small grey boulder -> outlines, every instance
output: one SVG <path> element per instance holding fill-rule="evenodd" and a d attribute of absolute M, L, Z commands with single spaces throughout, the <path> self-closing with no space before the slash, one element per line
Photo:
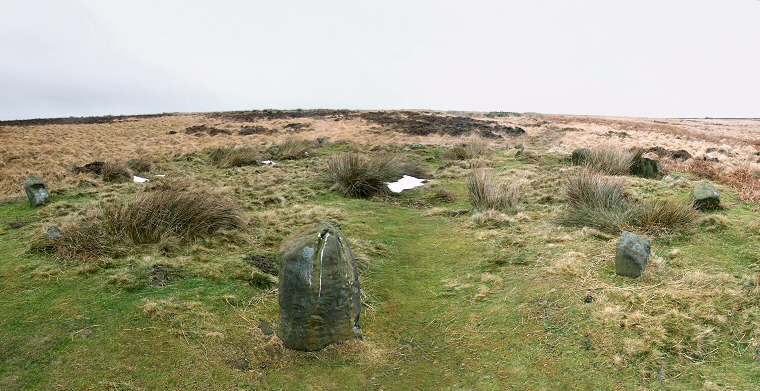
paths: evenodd
<path fill-rule="evenodd" d="M 651 249 L 651 246 L 649 241 L 629 232 L 624 232 L 616 244 L 616 255 L 615 260 L 616 274 L 627 277 L 638 278 L 645 270 Z"/>
<path fill-rule="evenodd" d="M 63 237 L 63 233 L 60 227 L 56 226 L 49 226 L 46 232 L 46 239 L 49 241 L 53 241 L 59 239 Z"/>
<path fill-rule="evenodd" d="M 647 178 L 657 178 L 662 175 L 663 168 L 661 163 L 659 160 L 651 159 L 645 157 L 637 156 L 634 161 L 630 169 L 630 173 L 637 176 Z"/>
<path fill-rule="evenodd" d="M 280 315 L 277 333 L 286 348 L 303 351 L 316 351 L 334 343 L 363 338 L 359 320 L 361 308 L 360 286 L 356 261 L 346 238 L 341 231 L 327 223 L 322 223 L 302 228 L 285 239 L 281 245 L 280 252 L 279 295 Z"/>
<path fill-rule="evenodd" d="M 720 204 L 720 199 L 719 194 L 715 186 L 708 182 L 702 181 L 696 184 L 692 192 L 692 199 L 694 207 L 699 210 L 713 210 L 718 208 Z"/>
<path fill-rule="evenodd" d="M 47 190 L 43 181 L 39 178 L 35 176 L 30 176 L 25 180 L 24 188 L 29 200 L 32 207 L 36 207 L 50 203 L 50 198 Z"/>

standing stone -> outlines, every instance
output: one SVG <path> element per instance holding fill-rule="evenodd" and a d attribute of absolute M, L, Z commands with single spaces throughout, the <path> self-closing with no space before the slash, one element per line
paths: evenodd
<path fill-rule="evenodd" d="M 719 194 L 715 186 L 708 182 L 702 181 L 696 184 L 692 192 L 692 199 L 694 207 L 699 210 L 713 210 L 718 208 L 720 203 Z"/>
<path fill-rule="evenodd" d="M 360 287 L 357 264 L 346 237 L 336 228 L 326 223 L 322 223 L 302 228 L 285 239 L 280 246 L 279 300 L 280 315 L 277 333 L 286 348 L 303 351 L 313 351 L 322 349 L 331 344 L 348 340 L 363 338 L 359 320 L 361 308 Z"/>
<path fill-rule="evenodd" d="M 616 244 L 616 255 L 615 260 L 616 274 L 627 277 L 638 278 L 645 270 L 651 249 L 651 246 L 649 241 L 629 232 L 624 232 Z"/>
<path fill-rule="evenodd" d="M 573 165 L 581 165 L 585 163 L 591 153 L 590 149 L 586 148 L 578 148 L 572 151 L 571 160 Z"/>
<path fill-rule="evenodd" d="M 36 207 L 50 203 L 50 198 L 46 188 L 43 181 L 39 178 L 35 176 L 29 176 L 25 182 L 24 188 L 29 200 L 32 207 Z"/>

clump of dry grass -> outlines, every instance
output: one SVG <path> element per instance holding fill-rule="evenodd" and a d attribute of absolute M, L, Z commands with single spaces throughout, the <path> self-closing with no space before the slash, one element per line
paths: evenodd
<path fill-rule="evenodd" d="M 586 166 L 593 171 L 610 175 L 624 175 L 628 174 L 636 156 L 636 151 L 627 150 L 615 147 L 606 146 L 597 148 L 591 149 L 589 154 L 585 162 Z"/>
<path fill-rule="evenodd" d="M 276 155 L 277 158 L 283 160 L 292 160 L 305 158 L 309 156 L 309 150 L 311 147 L 311 142 L 297 138 L 288 138 L 278 149 Z"/>
<path fill-rule="evenodd" d="M 607 178 L 597 173 L 586 170 L 582 170 L 577 174 L 569 178 L 564 186 L 569 208 L 567 212 L 560 219 L 560 223 L 571 226 L 595 228 L 605 232 L 616 233 L 626 229 L 654 234 L 687 229 L 693 226 L 698 214 L 689 203 L 672 200 L 657 201 L 653 202 L 649 201 L 638 203 L 629 201 L 626 195 L 623 181 Z"/>
<path fill-rule="evenodd" d="M 131 160 L 126 163 L 131 170 L 136 173 L 146 173 L 151 171 L 153 167 L 153 162 L 145 157 L 135 160 Z"/>
<path fill-rule="evenodd" d="M 175 236 L 184 241 L 189 241 L 198 237 L 208 236 L 220 229 L 230 229 L 239 228 L 243 225 L 239 209 L 236 205 L 208 192 L 202 191 L 187 192 L 170 189 L 140 194 L 132 201 L 119 206 L 112 206 L 104 209 L 103 218 L 104 227 L 112 236 L 122 238 L 133 244 L 145 244 L 158 243 L 166 236 Z"/>
<path fill-rule="evenodd" d="M 110 161 L 105 161 L 102 167 L 101 174 L 103 181 L 108 182 L 120 183 L 123 182 L 131 182 L 134 176 L 133 173 L 125 163 Z"/>
<path fill-rule="evenodd" d="M 239 208 L 234 204 L 206 191 L 185 191 L 168 188 L 139 194 L 134 200 L 121 204 L 106 205 L 94 211 L 74 224 L 64 228 L 62 237 L 49 244 L 48 249 L 64 257 L 87 260 L 97 259 L 102 257 L 119 255 L 126 246 L 149 244 L 160 244 L 174 237 L 182 244 L 197 238 L 210 236 L 219 229 L 235 229 L 244 227 Z"/>
<path fill-rule="evenodd" d="M 714 180 L 718 180 L 722 175 L 722 170 L 719 165 L 714 162 L 702 160 L 693 159 L 686 167 L 686 171 L 693 173 L 702 178 Z"/>
<path fill-rule="evenodd" d="M 347 153 L 332 157 L 328 162 L 327 177 L 328 182 L 332 183 L 334 188 L 344 195 L 351 197 L 367 198 L 377 195 L 387 194 L 389 190 L 386 183 L 400 179 L 404 174 L 417 175 L 424 172 L 418 163 L 404 158 L 399 155 L 391 153 L 381 153 L 367 157 L 354 153 Z"/>
<path fill-rule="evenodd" d="M 442 157 L 448 160 L 468 160 L 484 156 L 489 152 L 489 143 L 485 140 L 478 138 L 474 138 L 466 143 L 460 143 L 443 152 Z"/>
<path fill-rule="evenodd" d="M 514 224 L 516 221 L 516 219 L 505 214 L 497 210 L 491 209 L 474 214 L 471 218 L 471 223 L 478 226 L 490 227 L 494 228 L 504 226 L 508 226 Z"/>
<path fill-rule="evenodd" d="M 565 184 L 565 192 L 568 203 L 568 212 L 560 218 L 560 223 L 565 225 L 595 228 L 604 231 L 618 233 L 628 219 L 629 211 L 628 204 L 624 192 L 623 180 L 611 180 L 597 173 L 587 170 L 582 170 L 576 175 L 570 177 Z"/>
<path fill-rule="evenodd" d="M 758 316 L 756 285 L 748 276 L 737 277 L 721 273 L 714 274 L 701 271 L 680 272 L 663 266 L 647 270 L 643 278 L 649 279 L 639 286 L 622 288 L 601 283 L 602 292 L 598 295 L 598 309 L 594 315 L 600 323 L 600 333 L 607 335 L 602 339 L 612 342 L 604 345 L 604 354 L 613 357 L 616 365 L 637 364 L 650 371 L 661 369 L 664 363 L 672 360 L 678 364 L 689 363 L 702 363 L 711 359 L 719 350 L 722 344 L 742 342 L 747 345 L 757 337 L 756 322 L 747 321 Z M 627 333 L 627 338 L 610 338 L 618 332 Z M 735 340 L 730 342 L 726 340 L 726 336 L 734 336 Z M 735 311 L 737 301 L 742 309 Z"/>
<path fill-rule="evenodd" d="M 746 167 L 739 167 L 722 177 L 721 183 L 722 182 L 737 190 L 741 199 L 756 204 L 760 204 L 760 177 L 758 173 Z"/>
<path fill-rule="evenodd" d="M 210 153 L 209 157 L 215 165 L 221 168 L 226 168 L 237 167 L 260 164 L 261 158 L 259 151 L 257 149 L 250 147 L 237 147 L 239 148 L 217 149 Z"/>
<path fill-rule="evenodd" d="M 476 170 L 467 178 L 467 188 L 472 202 L 477 210 L 483 211 L 492 209 L 507 212 L 516 212 L 521 207 L 521 202 L 525 195 L 526 181 L 521 179 L 515 180 L 507 184 L 500 184 L 495 182 L 490 173 L 483 170 Z"/>
<path fill-rule="evenodd" d="M 694 226 L 696 221 L 699 216 L 699 212 L 693 208 L 691 203 L 670 199 L 655 201 L 646 201 L 632 205 L 630 218 L 631 220 L 627 224 L 650 234 L 661 234 L 670 231 L 687 229 Z"/>

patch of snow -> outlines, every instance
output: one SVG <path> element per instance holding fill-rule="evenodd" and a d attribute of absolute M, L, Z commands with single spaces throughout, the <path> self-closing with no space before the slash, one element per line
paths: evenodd
<path fill-rule="evenodd" d="M 164 177 L 167 175 L 163 174 L 155 174 L 156 177 Z"/>
<path fill-rule="evenodd" d="M 262 164 L 269 165 L 273 165 L 277 164 L 273 161 L 269 160 L 264 160 L 266 161 L 262 161 Z"/>
<path fill-rule="evenodd" d="M 405 174 L 402 178 L 395 182 L 390 182 L 386 184 L 390 190 L 395 193 L 399 193 L 404 190 L 411 189 L 416 187 L 421 186 L 428 180 L 424 179 L 419 179 Z"/>
<path fill-rule="evenodd" d="M 147 182 L 148 180 L 147 178 L 143 178 L 138 176 L 134 176 L 133 179 L 134 182 L 139 183 Z"/>

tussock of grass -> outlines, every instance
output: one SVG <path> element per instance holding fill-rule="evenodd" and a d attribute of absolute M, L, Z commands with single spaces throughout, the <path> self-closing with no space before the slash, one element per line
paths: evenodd
<path fill-rule="evenodd" d="M 485 156 L 489 151 L 489 143 L 485 140 L 478 138 L 474 138 L 466 143 L 457 144 L 450 149 L 444 151 L 442 155 L 443 158 L 449 160 L 468 160 Z"/>
<path fill-rule="evenodd" d="M 164 190 L 140 194 L 136 199 L 123 205 L 106 208 L 103 215 L 104 228 L 114 236 L 121 237 L 134 244 L 146 244 L 159 243 L 164 236 L 175 236 L 185 241 L 207 236 L 222 228 L 241 228 L 242 222 L 238 207 L 234 204 L 208 192 L 201 191 L 187 192 L 166 189 Z"/>
<path fill-rule="evenodd" d="M 387 194 L 389 190 L 385 183 L 398 180 L 405 174 L 421 176 L 424 172 L 418 163 L 404 158 L 399 155 L 390 153 L 382 153 L 365 157 L 356 153 L 347 153 L 333 157 L 328 161 L 327 180 L 342 194 L 349 197 L 368 198 L 373 196 Z"/>
<path fill-rule="evenodd" d="M 686 229 L 695 226 L 695 222 L 699 215 L 690 203 L 669 199 L 654 201 L 645 201 L 631 206 L 631 219 L 628 224 L 650 234 L 658 234 Z"/>
<path fill-rule="evenodd" d="M 500 184 L 495 182 L 490 173 L 483 170 L 476 170 L 467 178 L 467 187 L 471 200 L 478 211 L 497 210 L 505 212 L 516 212 L 520 208 L 522 200 L 525 194 L 526 181 L 518 179 L 506 184 Z"/>
<path fill-rule="evenodd" d="M 240 148 L 217 149 L 213 151 L 209 156 L 213 163 L 221 168 L 242 167 L 240 166 L 256 165 L 260 164 L 261 158 L 259 151 L 251 147 L 238 147 Z"/>
<path fill-rule="evenodd" d="M 171 238 L 177 238 L 180 242 L 185 243 L 197 238 L 206 237 L 221 229 L 235 229 L 243 226 L 238 206 L 206 191 L 184 191 L 172 189 L 162 189 L 157 191 L 142 193 L 128 203 L 107 205 L 63 230 L 63 237 L 50 244 L 56 253 L 67 258 L 90 260 L 122 253 L 126 246 L 149 244 L 165 244 Z"/>
<path fill-rule="evenodd" d="M 102 215 L 97 214 L 101 211 L 99 209 L 93 216 L 89 216 L 79 221 L 78 223 L 63 227 L 63 237 L 45 245 L 42 249 L 45 251 L 51 251 L 66 259 L 76 259 L 89 261 L 107 257 L 121 255 L 123 251 L 108 233 L 103 229 L 101 220 Z"/>
<path fill-rule="evenodd" d="M 278 148 L 276 155 L 277 158 L 283 160 L 292 160 L 305 158 L 309 156 L 309 150 L 311 147 L 311 143 L 305 140 L 296 138 L 289 138 Z"/>
<path fill-rule="evenodd" d="M 135 160 L 131 160 L 127 162 L 127 166 L 135 173 L 146 173 L 151 171 L 153 167 L 153 162 L 146 158 L 142 158 Z"/>
<path fill-rule="evenodd" d="M 101 174 L 103 181 L 108 182 L 120 183 L 123 182 L 131 182 L 133 179 L 133 173 L 125 163 L 109 161 L 104 162 L 102 169 Z"/>
<path fill-rule="evenodd" d="M 621 231 L 629 217 L 629 210 L 627 201 L 624 194 L 622 181 L 616 180 L 610 180 L 600 175 L 585 170 L 567 180 L 565 187 L 565 191 L 568 203 L 568 212 L 560 218 L 560 223 L 571 226 L 590 227 L 606 232 L 617 233 Z"/>
<path fill-rule="evenodd" d="M 653 234 L 683 230 L 693 226 L 698 214 L 689 203 L 672 200 L 657 201 L 653 202 L 647 201 L 639 203 L 629 201 L 625 193 L 624 184 L 621 180 L 607 178 L 599 174 L 587 170 L 583 170 L 568 179 L 565 185 L 565 191 L 568 203 L 568 211 L 560 218 L 560 222 L 564 225 L 595 228 L 608 233 L 618 233 L 626 229 Z"/>
<path fill-rule="evenodd" d="M 590 169 L 596 172 L 603 173 L 609 175 L 625 175 L 629 173 L 637 152 L 609 146 L 592 149 L 584 164 Z"/>
<path fill-rule="evenodd" d="M 490 209 L 474 214 L 471 218 L 471 222 L 477 226 L 490 227 L 494 228 L 499 227 L 513 225 L 516 221 L 515 219 L 497 210 Z"/>

